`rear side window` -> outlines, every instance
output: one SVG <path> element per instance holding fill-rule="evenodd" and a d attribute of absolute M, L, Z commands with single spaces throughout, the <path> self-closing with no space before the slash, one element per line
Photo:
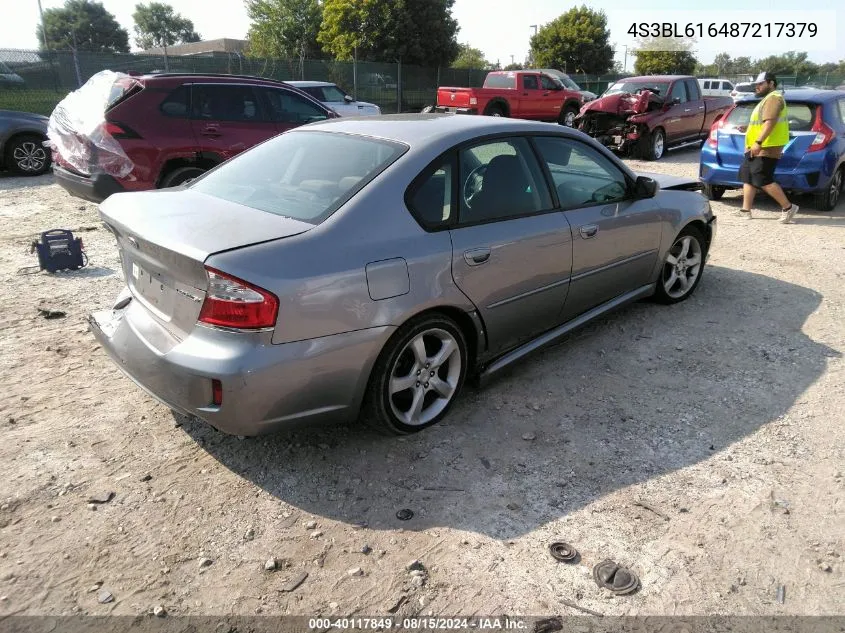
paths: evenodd
<path fill-rule="evenodd" d="M 485 88 L 491 88 L 514 89 L 516 84 L 516 76 L 511 74 L 507 75 L 495 74 L 489 74 L 485 80 L 484 85 Z"/>
<path fill-rule="evenodd" d="M 191 185 L 192 190 L 273 214 L 317 224 L 325 220 L 354 194 L 405 152 L 408 148 L 403 144 L 344 134 L 324 132 L 304 132 L 294 130 L 279 135 L 229 160 Z"/>
<path fill-rule="evenodd" d="M 453 160 L 450 158 L 442 163 L 428 170 L 421 179 L 410 191 L 407 200 L 408 205 L 413 214 L 425 228 L 435 228 L 449 223 L 453 216 L 453 202 L 452 198 L 454 169 Z"/>
<path fill-rule="evenodd" d="M 710 83 L 709 81 L 705 81 L 704 83 L 703 81 L 703 88 L 706 89 L 710 89 Z"/>
<path fill-rule="evenodd" d="M 838 110 L 841 123 L 845 125 L 845 99 L 840 99 L 838 102 Z"/>
<path fill-rule="evenodd" d="M 187 118 L 190 108 L 190 88 L 183 85 L 171 92 L 160 105 L 160 110 L 165 116 L 177 118 Z"/>
<path fill-rule="evenodd" d="M 799 132 L 810 131 L 812 127 L 815 114 L 816 105 L 812 104 L 793 102 L 787 101 L 787 117 L 789 124 L 790 132 Z M 740 128 L 744 128 L 748 125 L 752 113 L 759 101 L 752 101 L 752 102 L 739 104 L 733 109 L 725 119 L 725 123 L 729 126 Z"/>
<path fill-rule="evenodd" d="M 263 120 L 257 97 L 253 88 L 248 86 L 217 84 L 219 85 L 208 84 L 210 85 L 194 85 L 192 99 L 192 118 L 197 119 L 208 120 L 254 122 Z"/>
<path fill-rule="evenodd" d="M 722 82 L 722 90 L 732 90 L 732 85 L 728 82 Z"/>

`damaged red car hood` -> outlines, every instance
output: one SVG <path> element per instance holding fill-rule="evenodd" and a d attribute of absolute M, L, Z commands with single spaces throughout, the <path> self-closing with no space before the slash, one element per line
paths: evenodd
<path fill-rule="evenodd" d="M 604 113 L 622 116 L 627 116 L 643 113 L 647 111 L 649 103 L 654 101 L 663 102 L 658 95 L 648 90 L 644 90 L 635 94 L 625 92 L 612 94 L 589 102 L 582 107 L 579 114 L 582 116 L 588 113 Z"/>

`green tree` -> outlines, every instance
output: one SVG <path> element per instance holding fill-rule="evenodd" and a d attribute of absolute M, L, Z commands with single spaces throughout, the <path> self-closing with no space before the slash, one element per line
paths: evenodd
<path fill-rule="evenodd" d="M 167 47 L 179 43 L 200 42 L 200 35 L 196 32 L 192 21 L 174 12 L 173 7 L 165 3 L 151 2 L 147 4 L 137 4 L 133 16 L 135 25 L 134 29 L 136 34 L 135 43 L 144 50 L 158 47 L 164 48 L 165 58 L 167 54 Z"/>
<path fill-rule="evenodd" d="M 692 51 L 695 41 L 694 39 L 669 40 L 668 38 L 646 38 L 639 41 L 635 52 L 637 57 L 634 68 L 635 72 L 640 75 L 661 74 L 677 74 L 690 75 L 694 73 L 698 62 Z"/>
<path fill-rule="evenodd" d="M 607 15 L 602 11 L 596 11 L 583 6 L 571 9 L 548 24 L 542 26 L 535 36 L 531 37 L 531 57 L 537 67 L 562 69 L 566 72 L 575 73 L 604 74 L 613 67 L 614 51 L 610 43 L 610 31 L 607 25 Z"/>
<path fill-rule="evenodd" d="M 67 0 L 62 8 L 46 9 L 43 13 L 48 49 L 105 52 L 129 52 L 129 36 L 127 31 L 121 27 L 113 15 L 106 10 L 101 3 L 87 0 Z M 36 35 L 43 48 L 44 33 L 40 24 L 36 28 Z"/>
<path fill-rule="evenodd" d="M 301 73 L 303 69 L 305 59 L 323 58 L 322 49 L 317 39 L 323 17 L 322 8 L 318 0 L 246 0 L 247 11 L 252 22 L 248 35 L 248 54 L 259 57 L 295 58 L 299 60 Z"/>
<path fill-rule="evenodd" d="M 523 70 L 524 68 L 523 64 L 517 63 L 512 63 L 505 66 L 503 70 L 508 71 L 510 71 Z"/>
<path fill-rule="evenodd" d="M 457 40 L 458 25 L 451 12 L 455 0 L 323 0 L 323 20 L 318 39 L 325 49 L 341 60 L 352 59 L 356 53 L 359 59 L 374 61 L 401 61 L 408 64 L 428 66 L 449 65 L 457 58 L 459 51 Z"/>
<path fill-rule="evenodd" d="M 457 58 L 452 64 L 452 68 L 469 69 L 487 69 L 491 66 L 484 56 L 483 52 L 479 49 L 471 47 L 469 44 L 459 44 L 459 52 Z"/>
<path fill-rule="evenodd" d="M 774 55 L 759 59 L 754 61 L 755 72 L 766 71 L 779 75 L 787 76 L 794 75 L 801 75 L 805 76 L 817 74 L 818 65 L 808 60 L 808 54 L 805 52 L 790 51 L 780 55 Z"/>

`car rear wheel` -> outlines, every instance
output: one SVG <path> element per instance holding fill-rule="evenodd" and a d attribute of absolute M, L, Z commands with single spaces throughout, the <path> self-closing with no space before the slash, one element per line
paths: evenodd
<path fill-rule="evenodd" d="M 162 180 L 160 188 L 167 188 L 179 186 L 205 173 L 208 170 L 198 167 L 188 166 L 179 167 L 169 172 Z"/>
<path fill-rule="evenodd" d="M 820 211 L 830 211 L 834 209 L 839 201 L 842 192 L 845 169 L 844 165 L 833 175 L 826 191 L 816 196 L 815 205 Z"/>
<path fill-rule="evenodd" d="M 639 142 L 639 146 L 641 158 L 651 161 L 660 159 L 663 155 L 665 151 L 665 133 L 661 128 L 657 128 L 649 134 L 643 137 Z"/>
<path fill-rule="evenodd" d="M 364 421 L 378 430 L 395 435 L 415 433 L 435 424 L 445 416 L 462 388 L 468 368 L 467 344 L 462 331 L 452 319 L 439 315 L 431 315 L 412 320 L 397 331 L 387 344 L 373 370 L 362 410 Z"/>
<path fill-rule="evenodd" d="M 721 186 L 705 184 L 703 188 L 703 192 L 706 197 L 710 200 L 720 200 L 723 196 L 727 188 Z"/>
<path fill-rule="evenodd" d="M 49 150 L 42 145 L 43 139 L 35 135 L 23 135 L 12 140 L 7 149 L 5 162 L 9 169 L 17 174 L 28 176 L 37 176 L 45 173 L 49 168 L 51 163 Z"/>
<path fill-rule="evenodd" d="M 502 117 L 506 116 L 503 108 L 499 105 L 495 105 L 488 108 L 485 115 L 497 117 Z"/>
<path fill-rule="evenodd" d="M 679 233 L 665 258 L 658 281 L 655 296 L 658 302 L 666 304 L 674 304 L 685 300 L 693 294 L 702 277 L 706 254 L 706 244 L 700 231 L 694 227 L 688 226 Z"/>

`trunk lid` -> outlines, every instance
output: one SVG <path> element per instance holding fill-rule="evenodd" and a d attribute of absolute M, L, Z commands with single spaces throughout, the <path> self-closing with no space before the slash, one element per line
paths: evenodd
<path fill-rule="evenodd" d="M 133 296 L 177 339 L 182 340 L 196 325 L 207 287 L 207 279 L 204 263 L 211 254 L 300 234 L 310 229 L 313 225 L 240 205 L 190 190 L 172 191 L 163 190 L 150 192 L 112 194 L 100 207 L 100 214 L 107 227 L 116 237 L 124 278 Z"/>
<path fill-rule="evenodd" d="M 450 87 L 439 87 L 437 94 L 437 105 L 448 107 L 470 107 L 470 97 L 473 96 L 474 89 L 470 88 Z"/>

